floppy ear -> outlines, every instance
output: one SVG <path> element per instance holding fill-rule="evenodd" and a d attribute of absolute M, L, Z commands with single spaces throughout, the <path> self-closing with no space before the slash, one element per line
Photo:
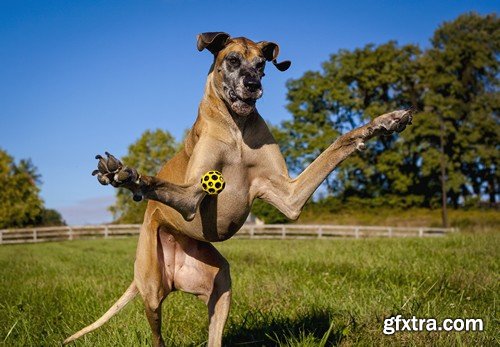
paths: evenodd
<path fill-rule="evenodd" d="M 230 36 L 229 34 L 222 32 L 208 32 L 197 35 L 197 50 L 201 51 L 206 48 L 213 54 L 216 54 L 225 47 L 227 41 Z"/>
<path fill-rule="evenodd" d="M 291 66 L 291 62 L 287 60 L 279 63 L 275 60 L 279 54 L 279 47 L 276 43 L 272 42 L 262 41 L 257 44 L 259 45 L 264 56 L 267 61 L 272 61 L 272 62 L 276 68 L 280 71 L 285 71 Z"/>

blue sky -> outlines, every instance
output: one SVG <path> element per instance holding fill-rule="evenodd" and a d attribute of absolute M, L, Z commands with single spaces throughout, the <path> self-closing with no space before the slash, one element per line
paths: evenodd
<path fill-rule="evenodd" d="M 401 44 L 414 43 L 426 48 L 433 32 L 441 22 L 451 20 L 468 10 L 484 14 L 499 11 L 500 1 L 233 1 L 158 0 L 118 1 L 45 1 L 0 0 L 0 147 L 18 159 L 31 158 L 43 177 L 42 195 L 47 207 L 58 209 L 70 224 L 100 223 L 111 219 L 105 208 L 114 202 L 113 188 L 100 186 L 90 174 L 96 164 L 94 155 L 108 150 L 118 156 L 126 155 L 128 145 L 135 141 L 146 129 L 165 128 L 179 139 L 194 121 L 211 59 L 210 53 L 196 51 L 195 34 L 208 31 L 225 31 L 234 36 L 245 36 L 256 41 L 265 40 L 277 42 L 281 48 L 281 59 L 291 59 L 292 67 L 282 74 L 268 65 L 264 82 L 264 97 L 258 103 L 259 110 L 266 120 L 276 124 L 290 117 L 285 109 L 286 81 L 291 78 L 298 78 L 307 70 L 317 70 L 330 54 L 344 48 L 348 49 L 395 40 Z"/>

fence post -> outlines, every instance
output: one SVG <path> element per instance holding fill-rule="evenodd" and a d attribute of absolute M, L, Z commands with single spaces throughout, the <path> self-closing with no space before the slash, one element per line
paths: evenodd
<path fill-rule="evenodd" d="M 423 228 L 419 228 L 419 237 L 423 237 L 424 235 L 424 233 Z"/>
<path fill-rule="evenodd" d="M 321 226 L 319 226 L 318 231 L 318 238 L 322 238 L 323 234 L 323 231 Z"/>
<path fill-rule="evenodd" d="M 254 237 L 255 231 L 255 227 L 252 225 L 250 228 L 250 238 L 253 239 Z"/>
<path fill-rule="evenodd" d="M 284 239 L 285 239 L 286 235 L 286 230 L 284 225 L 282 225 L 281 230 L 281 238 Z"/>
<path fill-rule="evenodd" d="M 0 230 L 0 244 L 4 243 L 3 242 L 3 230 Z"/>
<path fill-rule="evenodd" d="M 357 226 L 355 229 L 355 237 L 356 239 L 359 238 L 359 229 Z"/>
<path fill-rule="evenodd" d="M 104 232 L 104 237 L 106 240 L 109 236 L 109 230 L 107 225 L 105 225 Z"/>
<path fill-rule="evenodd" d="M 35 229 L 33 229 L 33 241 L 36 242 L 37 240 L 37 230 Z"/>
<path fill-rule="evenodd" d="M 388 228 L 388 236 L 390 239 L 393 235 L 392 234 L 392 228 Z"/>
<path fill-rule="evenodd" d="M 68 238 L 69 240 L 73 240 L 73 231 L 72 227 L 68 227 Z"/>

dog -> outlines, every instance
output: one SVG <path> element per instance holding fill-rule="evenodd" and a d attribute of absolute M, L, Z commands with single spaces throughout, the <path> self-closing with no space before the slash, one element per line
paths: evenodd
<path fill-rule="evenodd" d="M 256 109 L 256 101 L 263 95 L 262 80 L 266 63 L 271 62 L 280 72 L 290 68 L 290 61 L 277 62 L 279 47 L 276 43 L 265 41 L 255 42 L 243 37 L 231 38 L 229 34 L 221 32 L 211 32 L 197 35 L 197 47 L 199 51 L 208 50 L 213 54 L 214 59 L 209 71 L 197 118 L 186 138 L 183 149 L 164 165 L 156 177 L 142 175 L 133 168 L 124 166 L 118 159 L 106 152 L 107 157 L 97 156 L 98 168 L 93 173 L 101 184 L 127 188 L 133 193 L 134 200 L 149 199 L 138 241 L 133 281 L 119 300 L 98 320 L 65 340 L 66 344 L 99 327 L 107 321 L 139 293 L 143 299 L 147 318 L 151 328 L 154 346 L 164 346 L 161 331 L 161 303 L 171 291 L 179 290 L 194 294 L 204 301 L 208 308 L 209 324 L 208 347 L 221 346 L 223 331 L 230 310 L 231 284 L 229 263 L 211 243 L 229 239 L 240 229 L 247 217 L 254 199 L 259 198 L 276 207 L 289 219 L 296 220 L 306 202 L 330 172 L 352 153 L 365 148 L 365 142 L 373 137 L 402 131 L 412 120 L 412 110 L 401 110 L 381 115 L 369 123 L 341 136 L 334 142 L 296 178 L 290 178 L 284 159 L 277 144 L 265 122 Z M 220 171 L 226 183 L 225 189 L 218 195 L 207 194 L 200 183 L 200 177 L 210 170 Z"/>

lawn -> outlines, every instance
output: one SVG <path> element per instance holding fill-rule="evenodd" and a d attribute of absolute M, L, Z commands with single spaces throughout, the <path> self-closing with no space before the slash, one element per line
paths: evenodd
<path fill-rule="evenodd" d="M 233 304 L 224 336 L 224 345 L 276 346 L 363 345 L 443 345 L 498 345 L 500 332 L 498 314 L 500 233 L 491 230 L 478 233 L 466 232 L 441 238 L 409 239 L 265 240 L 231 240 L 216 245 L 230 262 L 233 281 Z M 56 243 L 0 246 L 1 285 L 0 292 L 0 344 L 7 346 L 55 346 L 67 336 L 98 318 L 126 289 L 132 278 L 136 237 L 127 239 L 71 241 Z M 207 339 L 207 320 L 205 306 L 193 296 L 175 291 L 164 303 L 164 336 L 167 344 L 173 346 L 195 346 L 205 344 Z M 149 346 L 151 339 L 140 298 L 136 299 L 103 327 L 77 341 L 77 346 Z M 485 332 L 401 332 L 386 337 L 382 332 L 384 318 L 398 314 L 404 317 L 467 318 L 483 318 Z"/>

